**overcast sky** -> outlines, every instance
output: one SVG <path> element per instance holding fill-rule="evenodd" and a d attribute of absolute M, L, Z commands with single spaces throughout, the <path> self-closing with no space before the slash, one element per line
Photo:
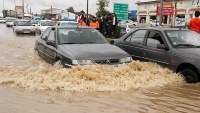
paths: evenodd
<path fill-rule="evenodd" d="M 27 6 L 31 7 L 33 13 L 35 13 L 40 14 L 40 10 L 44 10 L 45 9 L 50 8 L 50 6 L 61 9 L 65 9 L 71 6 L 76 10 L 74 11 L 79 11 L 83 10 L 86 11 L 86 1 L 88 0 L 23 0 L 25 1 L 25 5 L 29 5 Z M 135 4 L 137 0 L 110 0 L 109 7 L 107 9 L 112 12 L 113 10 L 113 3 L 117 2 L 118 3 L 128 3 L 129 5 L 129 10 L 133 10 L 137 9 L 137 5 Z M 3 1 L 4 1 L 4 7 L 5 9 L 14 10 L 15 3 L 13 2 L 15 1 L 17 6 L 22 4 L 22 0 L 5 0 L 0 0 L 1 4 L 0 2 L 0 10 L 2 13 L 3 7 Z M 96 2 L 99 0 L 89 0 L 89 14 L 94 14 L 97 12 L 96 8 L 97 10 Z M 142 1 L 150 1 L 148 0 L 139 0 Z M 27 9 L 25 9 L 25 12 L 27 12 Z"/>

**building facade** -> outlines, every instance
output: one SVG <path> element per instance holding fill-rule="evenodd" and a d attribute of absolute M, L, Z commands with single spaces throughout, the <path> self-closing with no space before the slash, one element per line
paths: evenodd
<path fill-rule="evenodd" d="M 194 17 L 194 12 L 198 10 L 200 11 L 200 6 L 199 8 L 198 0 L 164 0 L 163 4 L 163 8 L 165 9 L 167 8 L 171 8 L 173 12 L 172 13 L 171 15 L 170 13 L 166 14 L 165 15 L 163 11 L 163 23 L 169 25 L 174 25 L 176 19 L 178 18 L 187 19 L 192 19 L 190 18 Z M 159 22 L 159 15 L 158 10 L 160 6 L 160 5 L 159 1 L 155 0 L 156 1 L 142 2 L 138 1 L 136 4 L 138 5 L 137 21 L 140 23 L 150 23 L 151 20 L 158 20 Z M 169 10 L 165 10 L 166 12 Z"/>
<path fill-rule="evenodd" d="M 42 10 L 41 9 L 41 14 L 44 15 L 45 20 L 46 19 L 52 19 L 53 18 L 57 20 L 64 20 L 71 19 L 75 19 L 75 14 L 73 13 L 67 12 L 67 10 L 65 10 L 54 8 L 48 8 L 50 9 Z"/>

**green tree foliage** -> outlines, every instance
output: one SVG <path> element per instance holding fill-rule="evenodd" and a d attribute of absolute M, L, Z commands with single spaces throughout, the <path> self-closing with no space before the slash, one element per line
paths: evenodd
<path fill-rule="evenodd" d="M 8 10 L 4 10 L 1 12 L 5 15 L 2 16 L 7 17 L 8 15 Z"/>
<path fill-rule="evenodd" d="M 73 7 L 68 7 L 67 10 L 68 12 L 75 13 L 75 11 Z"/>
<path fill-rule="evenodd" d="M 97 16 L 100 16 L 105 15 L 111 13 L 105 8 L 108 7 L 109 7 L 109 2 L 111 1 L 107 0 L 97 0 L 99 1 L 95 4 L 99 7 L 97 9 L 98 11 L 96 13 Z"/>

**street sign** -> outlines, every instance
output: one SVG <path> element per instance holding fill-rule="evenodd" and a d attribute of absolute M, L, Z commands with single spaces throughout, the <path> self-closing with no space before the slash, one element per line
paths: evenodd
<path fill-rule="evenodd" d="M 16 10 L 17 16 L 22 17 L 23 15 L 23 6 L 15 6 Z"/>
<path fill-rule="evenodd" d="M 174 11 L 173 12 L 173 7 L 163 7 L 162 15 L 173 15 Z M 157 15 L 160 15 L 160 7 L 158 7 L 157 11 Z"/>
<path fill-rule="evenodd" d="M 114 3 L 114 5 L 113 12 L 117 15 L 117 19 L 120 20 L 128 20 L 128 4 L 118 3 Z"/>

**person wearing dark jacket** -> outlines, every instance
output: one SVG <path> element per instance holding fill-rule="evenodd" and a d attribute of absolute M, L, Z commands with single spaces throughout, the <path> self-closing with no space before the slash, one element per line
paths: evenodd
<path fill-rule="evenodd" d="M 105 30 L 106 32 L 105 27 L 105 26 L 107 22 L 107 15 L 104 15 L 101 21 L 102 30 L 101 31 L 103 32 L 101 32 L 103 35 Z"/>
<path fill-rule="evenodd" d="M 102 20 L 100 16 L 99 17 L 98 15 L 97 20 L 99 23 L 99 32 L 102 33 Z"/>
<path fill-rule="evenodd" d="M 104 28 L 105 28 L 104 32 L 104 36 L 108 38 L 110 38 L 111 37 L 113 28 L 112 21 L 110 18 L 106 24 L 105 24 Z"/>
<path fill-rule="evenodd" d="M 118 22 L 116 14 L 114 12 L 113 15 L 113 30 L 114 34 L 116 32 L 117 20 Z"/>

